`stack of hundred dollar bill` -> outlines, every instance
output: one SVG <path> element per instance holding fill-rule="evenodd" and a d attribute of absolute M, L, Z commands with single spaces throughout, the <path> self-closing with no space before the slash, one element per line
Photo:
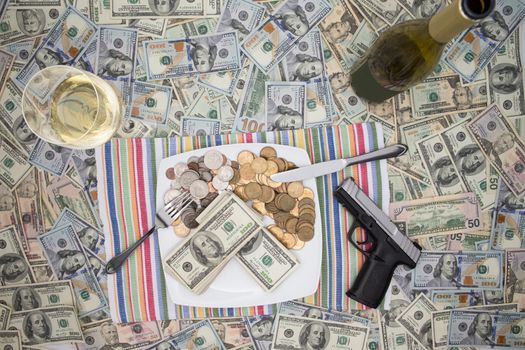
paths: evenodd
<path fill-rule="evenodd" d="M 418 85 L 383 103 L 367 103 L 352 92 L 348 73 L 386 28 L 411 19 L 430 17 L 446 5 L 447 0 L 286 0 L 276 1 L 232 0 L 0 0 L 0 299 L 0 344 L 15 349 L 60 345 L 64 348 L 174 349 L 201 346 L 192 340 L 208 340 L 219 349 L 367 349 L 524 348 L 525 274 L 525 90 L 523 72 L 524 32 L 519 27 L 525 15 L 524 0 L 497 0 L 493 15 L 451 41 L 434 73 Z M 417 268 L 409 272 L 401 266 L 395 271 L 387 300 L 380 310 L 355 310 L 361 306 L 332 301 L 333 284 L 322 285 L 314 300 L 343 312 L 366 329 L 341 329 L 327 323 L 345 321 L 316 306 L 276 306 L 279 316 L 195 320 L 114 324 L 110 318 L 107 278 L 104 273 L 106 250 L 97 207 L 97 182 L 94 150 L 72 150 L 50 145 L 36 137 L 23 121 L 21 100 L 23 88 L 34 73 L 46 66 L 71 65 L 94 73 L 112 84 L 126 107 L 117 137 L 159 137 L 266 131 L 368 122 L 381 123 L 386 144 L 401 142 L 409 145 L 408 155 L 388 161 L 391 218 L 425 249 Z M 202 264 L 188 249 L 181 251 L 204 275 L 199 279 L 175 263 L 168 269 L 201 293 L 233 255 L 267 291 L 278 286 L 262 278 L 263 271 L 243 248 L 259 236 L 261 249 L 275 243 L 263 228 L 242 234 L 234 229 L 235 241 L 221 241 L 224 255 Z M 306 345 L 306 336 L 300 337 L 306 317 L 324 319 L 314 333 L 324 336 L 324 345 Z M 226 232 L 208 219 L 214 215 L 211 208 L 198 223 L 218 237 Z M 233 215 L 234 224 L 261 227 L 259 218 L 250 212 L 242 223 Z M 283 270 L 271 272 L 282 280 L 293 267 L 293 258 Z M 229 208 L 234 212 L 245 209 L 234 200 Z M 26 325 L 43 324 L 37 335 Z"/>
<path fill-rule="evenodd" d="M 224 191 L 195 220 L 200 224 L 175 248 L 165 257 L 164 263 L 168 271 L 185 287 L 198 294 L 204 292 L 232 257 L 236 257 L 241 264 L 248 272 L 266 291 L 270 292 L 278 286 L 298 265 L 298 259 L 285 247 L 264 227 L 261 216 L 251 209 L 245 202 L 230 191 Z"/>

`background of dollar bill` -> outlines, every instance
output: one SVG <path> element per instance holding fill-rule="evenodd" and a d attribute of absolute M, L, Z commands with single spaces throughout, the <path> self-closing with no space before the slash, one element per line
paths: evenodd
<path fill-rule="evenodd" d="M 348 72 L 384 30 L 399 22 L 430 16 L 446 5 L 446 0 L 326 0 L 320 3 L 328 10 L 318 14 L 297 41 L 271 43 L 288 52 L 267 70 L 253 51 L 242 46 L 242 40 L 252 36 L 278 6 L 295 6 L 297 1 L 253 1 L 249 0 L 181 1 L 177 8 L 156 8 L 153 1 L 95 0 L 10 0 L 0 1 L 0 159 L 7 160 L 0 169 L 0 233 L 8 243 L 0 255 L 19 255 L 27 268 L 14 282 L 2 275 L 0 293 L 3 329 L 17 328 L 32 308 L 51 320 L 59 314 L 68 321 L 67 332 L 53 334 L 49 341 L 61 342 L 64 348 L 94 349 L 112 343 L 127 349 L 150 348 L 188 339 L 194 331 L 229 349 L 269 349 L 272 343 L 294 345 L 295 339 L 279 339 L 280 323 L 299 328 L 305 321 L 303 317 L 322 318 L 326 332 L 341 332 L 341 324 L 352 325 L 343 331 L 353 333 L 352 348 L 386 349 L 447 348 L 465 334 L 447 328 L 476 311 L 450 312 L 450 308 L 478 307 L 487 312 L 509 312 L 509 322 L 522 319 L 525 308 L 525 240 L 525 202 L 521 163 L 525 149 L 525 100 L 519 24 L 525 15 L 524 4 L 518 0 L 498 1 L 491 25 L 480 25 L 458 36 L 445 50 L 442 61 L 426 81 L 384 103 L 370 104 L 357 97 L 351 89 Z M 104 238 L 98 219 L 94 150 L 75 151 L 46 144 L 30 132 L 22 120 L 21 103 L 24 79 L 35 70 L 35 51 L 61 41 L 53 27 L 69 13 L 79 17 L 87 41 L 79 56 L 63 62 L 95 73 L 111 81 L 128 107 L 116 137 L 161 137 L 238 132 L 250 132 L 366 122 L 382 123 L 386 145 L 401 141 L 411 147 L 407 155 L 388 161 L 392 216 L 424 249 L 424 264 L 412 272 L 397 268 L 383 310 L 346 310 L 342 313 L 293 302 L 278 305 L 274 316 L 113 324 L 109 318 L 106 277 L 103 272 L 105 260 Z M 144 49 L 149 41 L 177 40 L 233 31 L 238 40 L 234 69 L 148 80 L 151 69 Z M 101 66 L 101 44 L 107 49 L 118 48 L 132 61 L 132 71 L 113 80 Z M 434 280 L 433 274 L 440 259 L 459 254 L 462 250 L 461 275 L 447 282 Z M 79 258 L 82 267 L 65 271 L 57 261 L 59 250 L 52 242 L 66 240 L 73 257 Z M 21 330 L 0 330 L 0 342 L 17 348 L 35 345 Z M 12 296 L 25 290 L 33 294 L 31 306 L 16 304 Z M 284 95 L 289 88 L 291 107 L 271 98 Z M 473 271 L 472 266 L 490 266 L 490 274 Z M 266 89 L 279 85 L 279 94 Z M 88 291 L 90 298 L 82 300 L 82 291 Z M 472 60 L 464 60 L 467 52 L 473 53 Z M 142 103 L 152 97 L 157 103 Z"/>

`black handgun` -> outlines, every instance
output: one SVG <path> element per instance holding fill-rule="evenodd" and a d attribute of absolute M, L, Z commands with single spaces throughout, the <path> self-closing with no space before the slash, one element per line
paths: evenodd
<path fill-rule="evenodd" d="M 355 219 L 347 235 L 352 245 L 366 256 L 365 262 L 352 286 L 347 292 L 347 296 L 374 309 L 380 304 L 390 283 L 395 268 L 401 263 L 411 268 L 415 267 L 421 253 L 421 247 L 407 238 L 389 218 L 355 183 L 351 177 L 335 190 L 335 197 L 350 212 Z M 357 242 L 352 239 L 353 233 L 358 226 L 363 228 L 366 233 L 366 240 Z M 358 245 L 366 245 L 366 250 Z"/>

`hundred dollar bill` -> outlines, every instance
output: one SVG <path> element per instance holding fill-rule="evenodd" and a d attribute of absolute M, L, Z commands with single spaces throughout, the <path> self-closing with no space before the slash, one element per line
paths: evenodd
<path fill-rule="evenodd" d="M 425 349 L 429 350 L 432 349 L 432 337 L 431 320 L 432 312 L 437 310 L 436 306 L 422 293 L 396 318 L 396 322 L 402 327 L 405 328 L 410 335 Z"/>
<path fill-rule="evenodd" d="M 168 86 L 146 83 L 137 81 L 133 83 L 131 100 L 132 104 L 130 117 L 149 123 L 160 124 L 166 124 L 171 103 L 172 87 Z"/>
<path fill-rule="evenodd" d="M 500 177 L 497 187 L 497 192 L 495 204 L 495 210 L 501 210 L 503 209 L 509 212 L 520 211 L 525 208 L 525 197 L 521 196 L 519 197 L 513 194 L 512 192 L 503 180 Z"/>
<path fill-rule="evenodd" d="M 2 123 L 9 135 L 12 142 L 27 154 L 29 154 L 39 138 L 32 132 L 25 121 L 22 109 L 22 92 L 12 80 L 8 79 L 5 83 L 3 92 L 0 96 L 0 123 Z"/>
<path fill-rule="evenodd" d="M 167 21 L 166 19 L 135 19 L 133 20 L 129 20 L 128 25 L 129 28 L 138 29 L 141 34 L 145 35 L 149 35 L 159 37 L 163 37 L 166 29 Z"/>
<path fill-rule="evenodd" d="M 29 249 L 29 240 L 34 239 L 45 231 L 42 215 L 41 196 L 37 169 L 35 167 L 22 181 L 16 188 L 14 192 L 16 199 L 17 206 L 16 211 L 21 224 L 23 236 L 25 239 L 22 243 L 28 259 L 33 265 L 35 258 L 35 253 L 38 257 L 40 249 Z"/>
<path fill-rule="evenodd" d="M 279 304 L 278 314 L 293 316 L 298 316 L 313 319 L 329 320 L 334 321 L 369 327 L 371 323 L 371 320 L 362 316 L 330 310 L 314 305 L 301 303 L 296 301 L 286 301 Z"/>
<path fill-rule="evenodd" d="M 195 118 L 181 117 L 181 136 L 194 136 L 217 135 L 220 133 L 220 129 L 221 123 L 219 120 L 206 118 Z"/>
<path fill-rule="evenodd" d="M 452 157 L 455 168 L 467 192 L 475 192 L 482 210 L 488 208 L 494 205 L 495 195 L 493 188 L 497 181 L 498 176 L 488 165 L 486 158 L 473 138 L 467 128 L 467 123 L 471 120 L 467 119 L 465 121 L 455 124 L 449 128 L 441 132 L 445 147 Z"/>
<path fill-rule="evenodd" d="M 260 22 L 265 12 L 264 6 L 247 0 L 228 0 L 224 5 L 222 12 L 215 31 L 218 33 L 233 30 L 237 32 L 240 43 Z M 200 74 L 198 79 L 200 84 L 215 90 L 228 96 L 232 96 L 235 88 L 240 78 L 242 69 L 231 71 L 225 71 L 217 73 Z M 245 55 L 241 55 L 241 67 L 245 66 L 249 63 Z"/>
<path fill-rule="evenodd" d="M 383 2 L 379 0 L 366 0 L 359 3 L 364 7 L 373 12 L 390 25 L 395 24 L 401 15 L 404 10 L 397 1 L 393 1 Z"/>
<path fill-rule="evenodd" d="M 99 230 L 73 211 L 66 207 L 62 211 L 56 220 L 53 229 L 56 229 L 65 226 L 71 225 L 78 237 L 81 243 L 86 250 L 96 255 L 101 259 L 105 261 L 106 259 L 106 254 L 104 245 L 105 241 L 104 234 Z"/>
<path fill-rule="evenodd" d="M 12 314 L 9 327 L 20 331 L 22 338 L 22 344 L 27 346 L 41 344 L 50 344 L 66 342 L 69 343 L 84 342 L 84 338 L 80 326 L 75 308 L 71 306 L 58 306 L 48 308 L 15 312 Z"/>
<path fill-rule="evenodd" d="M 452 310 L 450 316 L 447 346 L 468 345 L 480 345 L 489 348 L 504 348 L 521 349 L 525 347 L 525 335 L 522 330 L 525 322 L 525 313 L 515 312 L 510 312 L 500 313 L 499 310 L 493 311 L 481 311 L 467 310 L 469 311 Z"/>
<path fill-rule="evenodd" d="M 457 234 L 452 234 L 448 236 L 448 238 L 446 250 L 460 251 L 469 251 L 476 250 L 476 242 L 483 241 L 487 239 L 489 235 L 482 235 L 476 234 L 476 235 L 464 233 L 455 233 Z"/>
<path fill-rule="evenodd" d="M 483 109 L 487 107 L 488 102 L 486 81 L 467 86 L 462 86 L 458 75 L 444 77 L 430 78 L 410 89 L 413 114 L 418 118 L 436 115 L 470 111 Z"/>
<path fill-rule="evenodd" d="M 510 249 L 505 251 L 505 284 L 504 293 L 505 301 L 519 304 L 518 305 L 518 311 L 525 311 L 525 267 L 523 264 L 525 257 L 525 249 Z"/>
<path fill-rule="evenodd" d="M 383 138 L 386 146 L 387 145 L 395 144 L 397 135 L 396 134 L 396 129 L 395 125 L 392 124 L 381 118 L 377 116 L 372 113 L 367 113 L 367 118 L 366 116 L 365 122 L 371 122 L 378 123 L 382 125 L 383 133 Z"/>
<path fill-rule="evenodd" d="M 82 55 L 97 33 L 97 26 L 72 7 L 68 7 L 56 22 L 44 39 L 40 46 L 33 54 L 26 65 L 16 77 L 17 82 L 25 86 L 33 75 L 43 68 L 56 65 L 70 65 L 75 63 Z"/>
<path fill-rule="evenodd" d="M 443 57 L 446 63 L 466 80 L 470 82 L 474 80 L 479 73 L 487 66 L 494 54 L 496 54 L 507 38 L 515 29 L 525 16 L 525 4 L 519 0 L 507 0 L 509 1 L 497 2 L 494 10 L 490 16 L 482 20 L 476 25 L 456 38 L 448 48 Z"/>
<path fill-rule="evenodd" d="M 41 38 L 31 38 L 29 39 L 25 39 L 21 41 L 11 44 L 4 46 L 4 50 L 10 53 L 15 55 L 15 62 L 20 63 L 26 63 L 30 56 L 33 52 L 39 45 Z"/>
<path fill-rule="evenodd" d="M 523 68 L 521 60 L 520 52 L 523 48 L 520 45 L 520 40 L 519 31 L 516 30 L 513 34 L 511 34 L 498 51 L 487 66 L 489 71 L 488 80 L 490 101 L 499 106 L 501 112 L 507 117 L 525 115 L 525 83 L 523 79 Z"/>
<path fill-rule="evenodd" d="M 0 247 L 0 261 L 3 261 L 3 266 L 0 275 L 0 283 L 2 286 L 18 284 L 25 284 L 34 282 L 31 270 L 30 270 L 28 261 L 23 252 L 23 248 L 14 226 L 10 226 L 0 231 L 0 238 L 3 243 Z"/>
<path fill-rule="evenodd" d="M 447 349 L 447 344 L 449 336 L 448 332 L 451 313 L 451 310 L 444 311 L 436 311 L 432 313 L 432 322 L 433 344 L 434 350 Z M 491 311 L 512 312 L 516 312 L 517 308 L 516 304 L 500 304 L 495 306 L 487 305 L 483 305 L 464 308 L 460 310 L 478 310 Z"/>
<path fill-rule="evenodd" d="M 487 289 L 487 290 L 502 289 L 503 256 L 501 251 L 490 251 L 486 252 L 474 251 L 467 252 L 447 251 L 423 251 L 419 261 L 416 267 L 413 271 L 413 278 L 412 280 L 414 289 L 425 289 L 430 287 L 436 289 L 450 289 L 458 287 L 474 290 Z"/>
<path fill-rule="evenodd" d="M 0 330 L 7 330 L 9 325 L 10 319 L 12 313 L 12 309 L 5 305 L 0 305 Z"/>
<path fill-rule="evenodd" d="M 152 18 L 167 17 L 188 18 L 218 15 L 220 14 L 220 5 L 219 0 L 182 0 L 177 2 L 159 3 L 148 0 L 138 0 L 131 3 L 125 0 L 111 0 L 111 17 L 120 19 L 125 18 Z"/>
<path fill-rule="evenodd" d="M 417 145 L 419 149 L 419 154 L 428 173 L 431 177 L 431 180 L 435 190 L 438 195 L 443 195 L 460 193 L 468 191 L 462 183 L 458 172 L 454 166 L 454 160 L 445 147 L 443 138 L 438 134 L 436 134 L 420 141 Z"/>
<path fill-rule="evenodd" d="M 87 342 L 81 346 L 81 350 L 96 350 L 109 348 L 130 350 L 135 349 L 143 349 L 148 348 L 158 342 L 162 337 L 157 322 L 153 321 L 148 322 L 114 323 L 109 320 L 101 322 L 96 322 L 85 326 L 81 329 Z M 106 338 L 111 334 L 111 340 L 116 341 L 111 346 Z"/>
<path fill-rule="evenodd" d="M 55 181 L 46 187 L 46 192 L 50 201 L 51 209 L 55 212 L 57 216 L 66 208 L 68 208 L 82 218 L 89 224 L 94 227 L 99 227 L 98 218 L 94 213 L 94 209 L 89 200 L 87 195 L 83 189 L 79 188 L 71 181 L 67 177 L 63 177 Z"/>
<path fill-rule="evenodd" d="M 95 310 L 99 310 L 107 306 L 107 301 L 101 288 L 89 265 L 81 244 L 76 234 L 71 226 L 64 226 L 57 229 L 52 230 L 40 236 L 39 239 L 52 270 L 59 280 L 71 280 L 74 290 L 80 317 Z"/>
<path fill-rule="evenodd" d="M 383 349 L 410 350 L 411 348 L 412 338 L 403 327 L 398 324 L 395 319 L 406 309 L 410 302 L 406 300 L 397 298 L 393 298 L 390 303 L 390 309 L 381 312 L 382 315 L 380 324 L 381 326 L 381 332 Z"/>
<path fill-rule="evenodd" d="M 467 127 L 485 155 L 500 174 L 502 178 L 513 193 L 519 196 L 525 193 L 525 144 L 516 134 L 516 132 L 510 122 L 503 115 L 498 106 L 493 104 L 470 122 Z"/>
<path fill-rule="evenodd" d="M 4 16 L 7 9 L 8 2 L 6 1 L 1 4 L 0 5 L 0 21 L 2 20 Z"/>
<path fill-rule="evenodd" d="M 266 123 L 268 130 L 274 130 L 297 129 L 303 128 L 305 121 L 305 109 L 306 87 L 306 83 L 302 82 L 265 82 L 265 95 Z"/>
<path fill-rule="evenodd" d="M 3 204 L 0 211 L 0 229 L 7 228 L 13 225 L 15 230 L 21 240 L 22 248 L 27 249 L 26 238 L 23 234 L 22 228 L 17 216 L 17 198 L 13 191 L 8 188 L 2 184 L 0 184 L 0 197 L 2 200 Z"/>
<path fill-rule="evenodd" d="M 185 111 L 185 116 L 189 117 L 198 118 L 204 118 L 215 119 L 218 121 L 222 120 L 222 110 L 219 99 L 214 99 L 211 94 L 207 90 L 203 89 L 200 93 L 195 99 L 191 106 Z"/>
<path fill-rule="evenodd" d="M 388 168 L 388 175 L 390 194 L 390 203 L 398 201 L 403 201 L 413 199 L 410 194 L 406 185 L 403 179 L 403 175 L 393 168 Z"/>
<path fill-rule="evenodd" d="M 446 6 L 447 2 L 445 0 L 429 1 L 431 2 L 425 1 L 421 2 L 416 0 L 397 0 L 398 3 L 409 13 L 412 18 L 427 18 L 431 17 L 436 13 L 441 10 Z"/>
<path fill-rule="evenodd" d="M 244 202 L 234 195 L 230 195 L 220 208 L 216 208 L 207 215 L 205 220 L 195 229 L 195 233 L 185 240 L 166 256 L 164 263 L 169 272 L 175 277 L 187 288 L 197 293 L 202 293 L 211 282 L 209 276 L 220 270 L 226 261 L 239 251 L 249 239 L 259 231 L 262 225 L 251 209 Z M 203 252 L 199 247 L 202 240 L 211 242 L 212 248 Z"/>
<path fill-rule="evenodd" d="M 125 20 L 117 18 L 115 19 L 111 17 L 111 2 L 103 0 L 76 0 L 75 7 L 81 11 L 85 15 L 97 24 L 102 25 L 120 25 L 127 24 Z M 84 10 L 80 9 L 84 8 Z"/>
<path fill-rule="evenodd" d="M 31 164 L 27 160 L 27 156 L 17 147 L 0 134 L 0 158 L 2 161 L 2 166 L 0 170 L 0 179 L 4 184 L 10 188 L 16 187 L 21 180 L 25 177 L 32 168 Z"/>
<path fill-rule="evenodd" d="M 290 252 L 269 232 L 263 228 L 251 239 L 243 246 L 236 256 L 241 265 L 247 270 L 266 291 L 270 292 L 276 288 L 299 266 L 299 262 L 295 256 Z"/>
<path fill-rule="evenodd" d="M 75 298 L 70 281 L 57 281 L 51 282 L 17 285 L 4 287 L 0 287 L 0 303 L 10 308 L 14 311 L 20 311 L 59 306 L 76 306 Z"/>
<path fill-rule="evenodd" d="M 481 213 L 475 194 L 468 192 L 459 194 L 392 203 L 390 206 L 390 217 L 395 221 L 403 221 L 407 223 L 406 233 L 408 237 L 413 238 L 425 237 L 431 235 L 441 235 L 457 233 L 463 233 L 479 231 L 482 226 Z"/>
<path fill-rule="evenodd" d="M 501 208 L 494 215 L 493 225 L 490 238 L 490 247 L 493 249 L 502 250 L 516 248 L 525 248 L 525 241 L 523 236 L 525 224 L 525 211 L 522 210 L 518 211 L 511 211 Z"/>
<path fill-rule="evenodd" d="M 306 82 L 305 127 L 309 127 L 318 126 L 323 124 L 330 123 L 337 113 L 332 102 L 331 91 L 329 83 L 328 74 L 325 67 L 323 46 L 322 45 L 321 34 L 319 30 L 315 29 L 304 36 L 288 54 L 283 62 L 286 69 L 286 75 L 289 81 L 299 81 Z"/>
<path fill-rule="evenodd" d="M 215 330 L 213 325 L 209 318 L 189 325 L 180 331 L 163 340 L 163 346 L 159 347 L 160 344 L 157 344 L 157 348 L 191 349 L 206 349 L 227 350 L 221 339 Z"/>
<path fill-rule="evenodd" d="M 4 86 L 9 77 L 10 72 L 16 56 L 13 54 L 7 51 L 3 50 L 0 49 L 0 94 L 1 94 L 4 88 Z"/>
<path fill-rule="evenodd" d="M 24 349 L 22 347 L 20 331 L 16 330 L 4 330 L 0 331 L 0 347 L 4 348 L 5 349 L 20 350 Z"/>
<path fill-rule="evenodd" d="M 79 180 L 78 185 L 82 187 L 86 190 L 91 192 L 96 191 L 97 181 L 96 176 L 96 172 L 95 149 L 83 149 L 81 150 L 75 150 L 73 151 L 71 159 L 74 165 L 74 169 L 78 175 Z M 96 195 L 93 196 L 96 198 Z"/>
<path fill-rule="evenodd" d="M 476 306 L 485 304 L 483 292 L 479 291 L 451 290 L 432 290 L 431 293 L 431 298 L 430 298 L 432 302 L 438 310 L 444 310 L 468 307 Z"/>
<path fill-rule="evenodd" d="M 272 350 L 292 349 L 323 348 L 334 350 L 343 349 L 355 350 L 354 349 L 363 349 L 368 333 L 368 328 L 333 321 L 321 320 L 313 320 L 310 318 L 278 314 L 275 319 L 275 329 L 272 344 Z"/>
<path fill-rule="evenodd" d="M 437 133 L 445 129 L 453 123 L 455 119 L 453 116 L 439 116 L 437 117 L 420 120 L 398 126 L 398 141 L 407 144 L 416 145 L 421 140 Z M 389 160 L 388 163 L 396 169 L 418 181 L 430 185 L 430 181 L 417 147 L 409 147 L 407 154 Z"/>
<path fill-rule="evenodd" d="M 216 19 L 208 18 L 202 19 L 196 19 L 189 21 L 175 24 L 177 25 L 167 27 L 166 32 L 164 36 L 166 38 L 183 38 L 209 34 L 213 33 L 218 23 Z"/>
<path fill-rule="evenodd" d="M 71 149 L 49 143 L 41 139 L 39 139 L 29 156 L 29 162 L 34 165 L 42 169 L 50 172 L 58 176 L 62 176 L 67 168 L 72 153 Z"/>
<path fill-rule="evenodd" d="M 210 318 L 209 320 L 213 326 L 218 336 L 226 348 L 227 349 L 241 349 L 252 344 L 251 338 L 248 333 L 247 325 L 244 319 L 240 317 L 230 318 L 221 317 L 219 318 Z"/>
<path fill-rule="evenodd" d="M 138 36 L 138 32 L 133 29 L 126 29 L 102 26 L 99 31 L 99 35 L 96 66 L 97 75 L 110 84 L 118 94 L 125 108 L 124 116 L 126 117 L 130 115 L 132 99 L 132 84 L 136 61 L 136 52 Z"/>
<path fill-rule="evenodd" d="M 33 38 L 47 34 L 57 21 L 57 19 L 65 12 L 66 8 L 62 3 L 57 6 L 35 6 L 22 9 L 10 6 L 6 12 L 4 18 L 0 20 L 0 25 L 3 29 L 0 33 L 0 46 L 3 46 L 15 43 L 31 38 Z"/>
<path fill-rule="evenodd" d="M 153 40 L 144 42 L 144 49 L 146 64 L 146 68 L 148 80 L 154 80 L 179 77 L 183 75 L 231 70 L 236 70 L 241 68 L 240 56 L 238 45 L 237 31 L 226 32 L 175 40 Z"/>
<path fill-rule="evenodd" d="M 293 48 L 295 43 L 305 35 L 321 21 L 331 11 L 332 7 L 327 1 L 321 0 L 314 2 L 307 0 L 286 0 L 279 5 L 274 11 L 271 16 L 261 23 L 259 27 L 248 35 L 241 46 L 244 52 L 263 72 L 267 73 L 275 67 Z"/>
<path fill-rule="evenodd" d="M 257 350 L 272 350 L 272 341 L 274 334 L 274 316 L 270 315 L 264 316 L 249 316 L 245 318 L 250 337 Z"/>

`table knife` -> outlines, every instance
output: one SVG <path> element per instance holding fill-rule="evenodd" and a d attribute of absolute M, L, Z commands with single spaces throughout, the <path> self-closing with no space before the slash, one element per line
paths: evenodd
<path fill-rule="evenodd" d="M 385 148 L 363 154 L 349 158 L 344 159 L 340 159 L 318 163 L 271 175 L 271 180 L 278 182 L 285 182 L 300 181 L 311 178 L 325 175 L 342 170 L 346 167 L 352 165 L 365 162 L 379 160 L 403 155 L 409 148 L 403 144 L 395 144 Z"/>

